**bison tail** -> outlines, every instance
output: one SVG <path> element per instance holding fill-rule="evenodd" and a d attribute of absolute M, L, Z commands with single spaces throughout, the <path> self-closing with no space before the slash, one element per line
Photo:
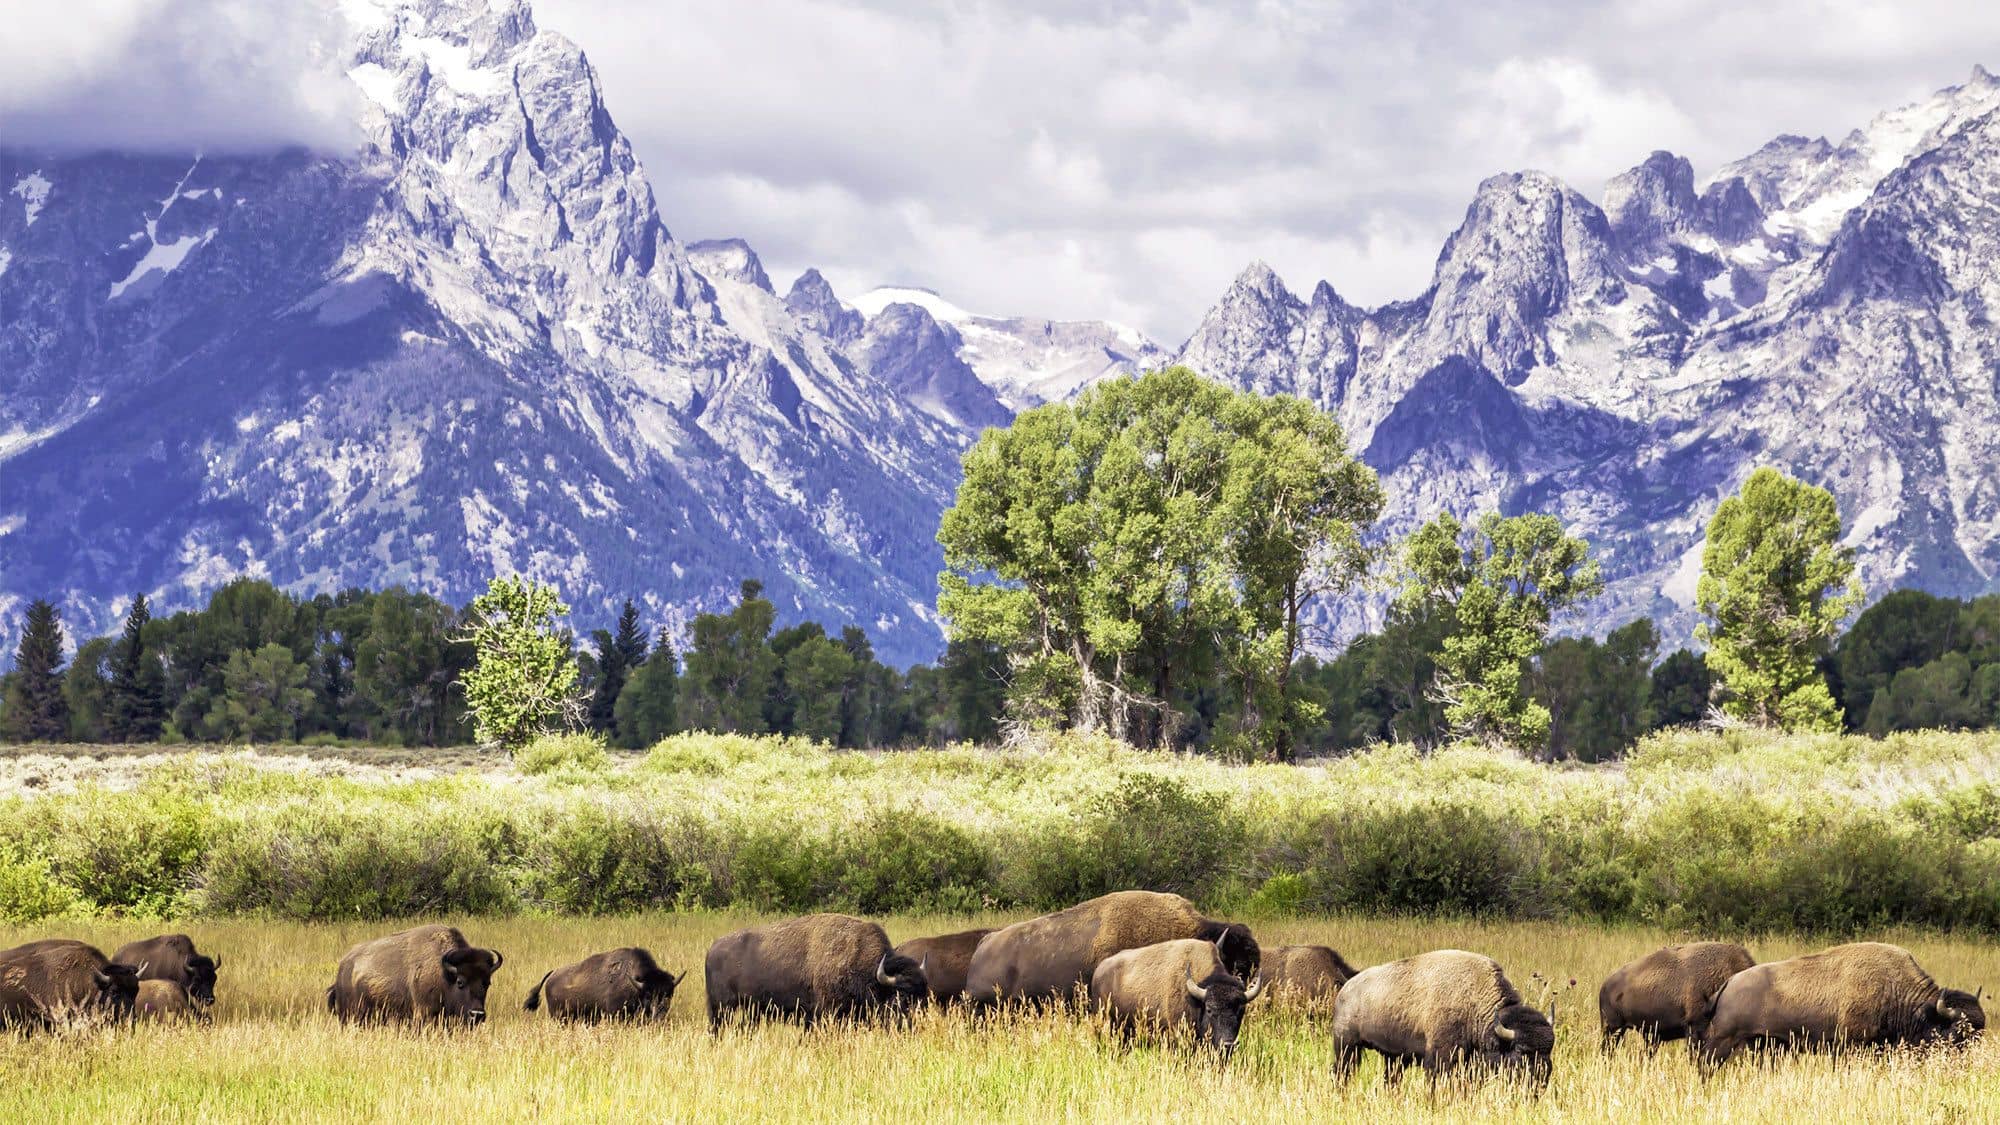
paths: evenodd
<path fill-rule="evenodd" d="M 524 1003 L 524 1009 L 531 1012 L 539 1010 L 541 1003 L 541 993 L 553 971 L 551 969 L 531 990 Z"/>

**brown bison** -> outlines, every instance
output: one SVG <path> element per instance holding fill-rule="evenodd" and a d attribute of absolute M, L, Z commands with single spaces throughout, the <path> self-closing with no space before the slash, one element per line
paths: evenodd
<path fill-rule="evenodd" d="M 50 938 L 0 952 L 0 1027 L 16 1027 L 28 1030 L 52 1028 L 60 1023 L 129 1018 L 138 989 L 137 973 L 132 967 L 114 964 L 98 950 L 80 941 Z"/>
<path fill-rule="evenodd" d="M 546 995 L 550 1017 L 560 1020 L 653 1019 L 665 1018 L 676 990 L 686 973 L 676 976 L 659 968 L 649 951 L 634 947 L 601 952 L 574 964 L 548 972 L 531 991 L 523 1006 L 528 1011 L 539 1010 Z"/>
<path fill-rule="evenodd" d="M 1261 982 L 1247 986 L 1224 966 L 1215 944 L 1199 939 L 1181 939 L 1112 954 L 1095 967 L 1089 986 L 1089 999 L 1129 1036 L 1140 1026 L 1149 1026 L 1172 1036 L 1195 1035 L 1201 1043 L 1219 1052 L 1225 1060 L 1233 1053 L 1247 1005 L 1258 998 L 1262 990 Z"/>
<path fill-rule="evenodd" d="M 988 927 L 938 936 L 915 938 L 896 946 L 895 952 L 920 964 L 924 969 L 931 997 L 938 1002 L 948 1004 L 963 997 L 971 958 L 980 941 L 993 930 Z"/>
<path fill-rule="evenodd" d="M 1731 977 L 1717 1000 L 1701 1050 L 1708 1067 L 1719 1066 L 1742 1046 L 1759 1043 L 1807 1048 L 1965 1042 L 1983 1032 L 1986 1020 L 1977 994 L 1941 988 L 1906 949 L 1889 944 L 1865 942 L 1837 946 L 1816 954 L 1753 966 Z"/>
<path fill-rule="evenodd" d="M 1627 1030 L 1637 1030 L 1652 1054 L 1661 1042 L 1685 1038 L 1698 1047 L 1717 999 L 1728 979 L 1756 963 L 1747 950 L 1740 944 L 1708 941 L 1669 946 L 1619 967 L 1602 984 L 1598 998 L 1602 1034 L 1601 1049 L 1609 1053 Z"/>
<path fill-rule="evenodd" d="M 1329 1008 L 1343 984 L 1358 973 L 1337 951 L 1322 945 L 1287 945 L 1263 951 L 1261 971 L 1265 986 L 1274 1001 L 1286 1001 Z"/>
<path fill-rule="evenodd" d="M 485 1020 L 485 1003 L 492 976 L 505 960 L 499 952 L 471 946 L 457 929 L 443 925 L 427 925 L 367 941 L 350 948 L 340 961 L 334 985 L 326 991 L 326 1005 L 343 1023 L 405 1021 L 426 1022 L 440 1020 L 476 1024 Z"/>
<path fill-rule="evenodd" d="M 215 999 L 215 988 L 221 960 L 200 954 L 186 934 L 171 934 L 126 944 L 111 956 L 114 962 L 140 968 L 139 980 L 171 981 L 180 984 L 191 1001 L 202 1006 L 212 1005 Z"/>
<path fill-rule="evenodd" d="M 883 1011 L 903 1011 L 927 998 L 928 987 L 922 965 L 893 951 L 883 929 L 874 922 L 841 914 L 816 914 L 735 931 L 716 940 L 707 951 L 704 968 L 711 1031 L 716 1030 L 729 1012 L 740 1011 L 753 1016 L 796 1017 L 809 1026 L 818 1020 L 859 1018 Z"/>
<path fill-rule="evenodd" d="M 138 989 L 134 1005 L 134 1018 L 145 1020 L 172 1021 L 198 1020 L 205 1023 L 209 1020 L 208 1013 L 193 1003 L 190 995 L 182 985 L 172 980 L 142 979 L 138 983 Z"/>
<path fill-rule="evenodd" d="M 1247 926 L 1206 919 L 1190 901 L 1178 895 L 1143 891 L 1124 891 L 1102 896 L 1064 910 L 1010 925 L 987 935 L 973 951 L 964 992 L 976 1002 L 1064 1000 L 1087 987 L 1095 970 L 1105 958 L 1122 951 L 1182 939 L 1196 939 L 1218 945 L 1224 966 L 1239 979 L 1249 980 L 1259 968 L 1259 949 Z"/>
<path fill-rule="evenodd" d="M 1482 955 L 1445 949 L 1362 970 L 1344 984 L 1336 996 L 1332 1032 L 1336 1053 L 1335 1078 L 1346 1081 L 1367 1048 L 1384 1056 L 1386 1080 L 1395 1081 L 1412 1061 L 1422 1066 L 1432 1081 L 1464 1064 L 1496 1072 L 1525 1072 L 1537 1086 L 1547 1085 L 1555 1036 L 1551 1019 L 1524 1003 L 1496 961 Z"/>

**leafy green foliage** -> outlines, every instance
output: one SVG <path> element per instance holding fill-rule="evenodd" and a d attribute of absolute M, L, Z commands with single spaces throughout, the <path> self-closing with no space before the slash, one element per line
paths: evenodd
<path fill-rule="evenodd" d="M 1697 627 L 1697 637 L 1709 646 L 1707 661 L 1725 688 L 1724 711 L 1742 720 L 1792 730 L 1837 729 L 1842 715 L 1817 664 L 1861 596 L 1854 579 L 1853 550 L 1840 546 L 1840 521 L 1832 494 L 1763 467 L 1752 474 L 1738 494 L 1724 500 L 1709 523 L 1696 604 L 1707 620 Z"/>
<path fill-rule="evenodd" d="M 540 775 L 562 772 L 597 773 L 610 768 L 610 757 L 601 736 L 581 732 L 565 734 L 543 734 L 515 753 L 514 764 L 523 774 Z"/>
<path fill-rule="evenodd" d="M 566 636 L 556 631 L 557 620 L 569 613 L 554 588 L 512 575 L 493 578 L 486 593 L 475 599 L 468 611 L 464 637 L 474 648 L 476 662 L 459 679 L 480 742 L 516 751 L 553 727 L 572 728 L 582 720 L 583 702 L 576 689 L 578 670 Z"/>
<path fill-rule="evenodd" d="M 614 713 L 618 745 L 627 749 L 640 749 L 650 746 L 679 729 L 678 710 L 679 663 L 669 639 L 663 632 L 650 656 L 632 670 L 618 698 Z"/>
<path fill-rule="evenodd" d="M 769 643 L 776 614 L 774 605 L 762 596 L 762 583 L 747 579 L 742 583 L 738 605 L 728 614 L 702 614 L 694 620 L 680 688 L 680 707 L 687 727 L 723 733 L 764 733 L 769 727 L 765 712 L 780 662 Z"/>
<path fill-rule="evenodd" d="M 1522 690 L 1527 662 L 1539 653 L 1554 615 L 1602 591 L 1602 578 L 1584 540 L 1568 537 L 1556 517 L 1541 514 L 1510 517 L 1488 514 L 1470 529 L 1446 512 L 1417 530 L 1405 545 L 1403 604 L 1447 617 L 1451 624 L 1436 658 L 1437 675 L 1431 689 L 1445 705 L 1445 717 L 1457 734 L 1531 749 L 1547 743 L 1551 719 L 1548 709 Z"/>
<path fill-rule="evenodd" d="M 1612 632 L 1602 643 L 1590 638 L 1561 638 L 1546 643 L 1530 675 L 1530 692 L 1552 715 L 1547 756 L 1593 762 L 1619 757 L 1655 724 L 1652 712 L 1654 680 L 1650 669 L 1658 647 L 1658 635 L 1650 620 L 1641 619 Z"/>

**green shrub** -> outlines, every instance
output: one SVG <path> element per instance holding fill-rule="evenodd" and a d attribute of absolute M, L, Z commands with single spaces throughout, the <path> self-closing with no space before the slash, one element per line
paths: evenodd
<path fill-rule="evenodd" d="M 561 772 L 600 773 L 610 768 L 610 757 L 602 737 L 591 734 L 576 733 L 560 735 L 541 735 L 514 754 L 514 764 L 522 773 L 535 776 Z"/>
<path fill-rule="evenodd" d="M 963 913 L 979 909 L 990 894 L 993 855 L 968 833 L 940 819 L 909 809 L 880 809 L 856 826 L 841 843 L 835 897 L 847 909 L 865 914 L 906 913 Z"/>
<path fill-rule="evenodd" d="M 1526 828 L 1490 811 L 1457 804 L 1422 804 L 1356 810 L 1326 817 L 1316 826 L 1317 845 L 1307 856 L 1315 902 L 1327 909 L 1379 913 L 1540 916 L 1551 913 L 1541 877 L 1539 840 Z"/>
<path fill-rule="evenodd" d="M 1089 800 L 1070 826 L 1054 828 L 1020 848 L 1024 880 L 1018 897 L 1031 904 L 1057 907 L 1118 890 L 1143 889 L 1183 894 L 1197 901 L 1221 894 L 1241 863 L 1247 839 L 1244 825 L 1220 794 L 1193 791 L 1176 778 L 1134 772 L 1121 778 L 1116 787 Z"/>
<path fill-rule="evenodd" d="M 34 922 L 71 913 L 82 905 L 78 895 L 55 879 L 44 859 L 23 856 L 11 845 L 0 846 L 0 922 L 14 924 Z"/>
<path fill-rule="evenodd" d="M 534 829 L 526 848 L 527 897 L 537 905 L 564 913 L 597 914 L 727 905 L 712 898 L 712 881 L 707 863 L 718 843 L 703 822 L 657 816 L 637 806 L 608 807 L 592 802 L 555 816 Z"/>

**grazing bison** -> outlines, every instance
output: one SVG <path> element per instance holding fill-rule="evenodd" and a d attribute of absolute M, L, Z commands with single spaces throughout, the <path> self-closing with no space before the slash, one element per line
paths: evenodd
<path fill-rule="evenodd" d="M 1336 950 L 1320 945 L 1287 945 L 1263 951 L 1261 970 L 1264 985 L 1275 1001 L 1290 1001 L 1307 1005 L 1330 1007 L 1339 990 L 1357 971 Z"/>
<path fill-rule="evenodd" d="M 1336 997 L 1332 1033 L 1336 1052 L 1335 1077 L 1343 1081 L 1350 1077 L 1366 1048 L 1384 1055 L 1386 1079 L 1394 1081 L 1411 1061 L 1423 1066 L 1432 1081 L 1465 1063 L 1491 1071 L 1525 1071 L 1537 1086 L 1547 1085 L 1555 1034 L 1549 1017 L 1525 1004 L 1496 961 L 1482 955 L 1445 949 L 1362 970 L 1343 985 Z"/>
<path fill-rule="evenodd" d="M 1704 1035 L 1717 998 L 1730 978 L 1756 963 L 1747 950 L 1740 944 L 1708 941 L 1669 946 L 1619 967 L 1603 982 L 1598 996 L 1603 1051 L 1609 1053 L 1626 1030 L 1637 1030 L 1652 1053 L 1661 1042 L 1685 1038 L 1697 1047 Z"/>
<path fill-rule="evenodd" d="M 904 1010 L 928 997 L 928 987 L 921 964 L 893 951 L 883 929 L 874 922 L 841 914 L 816 914 L 735 931 L 716 940 L 707 951 L 704 968 L 711 1032 L 734 1010 L 757 1016 L 797 1017 L 809 1026 L 820 1019 L 860 1018 L 885 1010 Z"/>
<path fill-rule="evenodd" d="M 499 952 L 471 946 L 457 929 L 442 925 L 427 925 L 363 942 L 350 948 L 340 961 L 334 985 L 326 991 L 326 1004 L 344 1023 L 447 1020 L 476 1024 L 485 1019 L 485 1003 L 492 976 L 505 960 Z"/>
<path fill-rule="evenodd" d="M 130 1017 L 138 987 L 137 973 L 132 967 L 114 964 L 95 948 L 78 941 L 51 938 L 0 952 L 0 1027 L 49 1028 L 64 1022 Z"/>
<path fill-rule="evenodd" d="M 1940 987 L 1906 949 L 1889 944 L 1865 942 L 1837 946 L 1816 954 L 1753 966 L 1731 977 L 1717 1000 L 1701 1050 L 1708 1067 L 1719 1066 L 1741 1047 L 1754 1043 L 1835 1048 L 1849 1046 L 1919 1044 L 1933 1042 L 1962 1043 L 1984 1032 L 1985 1018 L 1977 994 Z"/>
<path fill-rule="evenodd" d="M 647 950 L 634 947 L 603 952 L 546 974 L 529 994 L 523 1007 L 529 1011 L 539 1010 L 546 995 L 550 1017 L 560 1020 L 664 1019 L 684 973 L 677 977 L 661 969 Z"/>
<path fill-rule="evenodd" d="M 1102 896 L 1061 911 L 1016 923 L 993 932 L 979 942 L 968 968 L 965 994 L 977 1002 L 1062 1000 L 1087 987 L 1095 970 L 1105 958 L 1122 951 L 1180 939 L 1195 939 L 1218 944 L 1224 966 L 1240 979 L 1249 979 L 1259 968 L 1259 949 L 1247 926 L 1210 920 L 1181 895 L 1127 890 Z"/>
<path fill-rule="evenodd" d="M 1178 1037 L 1192 1032 L 1203 1044 L 1218 1051 L 1225 1060 L 1233 1053 L 1247 1005 L 1261 995 L 1262 982 L 1247 986 L 1224 966 L 1215 944 L 1199 939 L 1181 939 L 1111 954 L 1095 968 L 1089 986 L 1089 999 L 1129 1036 L 1141 1024 Z"/>
<path fill-rule="evenodd" d="M 938 936 L 915 938 L 896 946 L 895 952 L 920 964 L 924 969 L 931 997 L 941 1003 L 948 1004 L 963 997 L 971 958 L 980 941 L 994 930 L 985 928 Z"/>
<path fill-rule="evenodd" d="M 173 1021 L 196 1020 L 207 1022 L 209 1017 L 207 1012 L 194 1004 L 190 995 L 182 985 L 172 980 L 154 979 L 140 979 L 134 1006 L 134 1017 L 143 1020 Z"/>
<path fill-rule="evenodd" d="M 171 981 L 180 984 L 192 1002 L 205 1006 L 213 1004 L 220 960 L 199 953 L 188 935 L 173 933 L 121 946 L 112 957 L 113 962 L 140 967 L 139 980 Z"/>

